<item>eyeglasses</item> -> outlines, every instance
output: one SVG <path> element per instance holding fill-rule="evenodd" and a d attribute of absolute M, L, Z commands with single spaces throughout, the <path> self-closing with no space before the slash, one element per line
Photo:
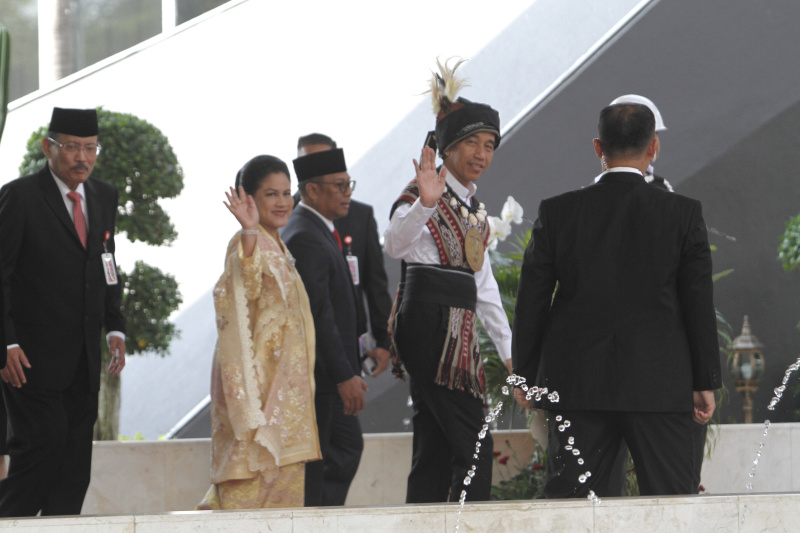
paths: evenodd
<path fill-rule="evenodd" d="M 320 181 L 316 183 L 330 184 L 336 186 L 342 194 L 346 194 L 347 190 L 354 191 L 356 184 L 356 180 L 352 180 L 348 181 L 344 181 L 332 182 Z"/>
<path fill-rule="evenodd" d="M 91 144 L 83 146 L 73 143 L 63 144 L 49 137 L 47 139 L 69 154 L 74 154 L 82 150 L 87 156 L 99 155 L 102 147 L 98 144 Z"/>

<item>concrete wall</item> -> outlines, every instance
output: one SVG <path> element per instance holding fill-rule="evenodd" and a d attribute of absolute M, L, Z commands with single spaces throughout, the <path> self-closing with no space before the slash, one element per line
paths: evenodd
<path fill-rule="evenodd" d="M 189 439 L 164 441 L 95 442 L 92 480 L 83 510 L 83 514 L 129 514 L 192 510 L 201 500 L 209 486 L 210 439 Z M 800 424 L 773 424 L 765 440 L 762 425 L 722 425 L 712 456 L 703 463 L 702 483 L 709 494 L 792 492 L 800 491 Z M 406 483 L 411 461 L 411 433 L 394 433 L 365 435 L 365 448 L 360 467 L 347 498 L 347 506 L 380 505 L 404 504 Z M 494 432 L 495 447 L 503 455 L 510 455 L 513 451 L 523 463 L 533 451 L 533 441 L 527 431 L 502 432 Z M 748 477 L 761 441 L 765 443 L 755 478 Z M 498 483 L 502 477 L 517 472 L 494 466 L 493 483 Z M 749 492 L 744 485 L 753 482 L 753 490 Z"/>

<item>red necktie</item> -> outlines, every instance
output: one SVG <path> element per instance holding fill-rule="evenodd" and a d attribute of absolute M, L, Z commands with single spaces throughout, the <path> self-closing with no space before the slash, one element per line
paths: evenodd
<path fill-rule="evenodd" d="M 73 203 L 73 215 L 75 227 L 78 235 L 84 248 L 87 246 L 87 234 L 86 223 L 81 204 L 81 194 L 76 192 L 71 192 L 66 195 Z"/>
<path fill-rule="evenodd" d="M 340 235 L 337 229 L 335 228 L 333 232 L 334 238 L 335 236 L 340 251 L 344 250 L 343 249 L 342 241 L 340 237 Z"/>

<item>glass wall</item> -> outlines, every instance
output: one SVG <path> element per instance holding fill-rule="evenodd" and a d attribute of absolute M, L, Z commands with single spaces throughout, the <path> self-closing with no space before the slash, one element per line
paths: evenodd
<path fill-rule="evenodd" d="M 37 0 L 0 0 L 0 23 L 8 29 L 11 43 L 10 73 L 9 86 L 10 100 L 16 99 L 38 89 L 38 19 Z"/>
<path fill-rule="evenodd" d="M 229 0 L 176 0 L 176 24 L 179 25 L 212 9 L 226 3 Z"/>
<path fill-rule="evenodd" d="M 56 42 L 65 43 L 56 52 L 53 63 L 58 65 L 60 76 L 68 75 L 159 34 L 162 30 L 162 0 L 57 0 L 62 10 L 56 15 L 60 22 Z M 0 23 L 8 29 L 11 38 L 10 91 L 10 100 L 14 100 L 39 89 L 39 79 L 38 0 L 0 0 Z M 176 23 L 180 24 L 223 4 L 228 0 L 163 0 L 176 2 Z"/>

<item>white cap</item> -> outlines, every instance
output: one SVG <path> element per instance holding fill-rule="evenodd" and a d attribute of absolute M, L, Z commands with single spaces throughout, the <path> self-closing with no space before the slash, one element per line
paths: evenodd
<path fill-rule="evenodd" d="M 653 114 L 655 118 L 655 131 L 657 132 L 666 130 L 667 128 L 664 123 L 661 115 L 658 109 L 650 99 L 639 95 L 631 94 L 627 95 L 621 96 L 612 101 L 609 105 L 622 104 L 641 104 L 647 106 Z"/>

